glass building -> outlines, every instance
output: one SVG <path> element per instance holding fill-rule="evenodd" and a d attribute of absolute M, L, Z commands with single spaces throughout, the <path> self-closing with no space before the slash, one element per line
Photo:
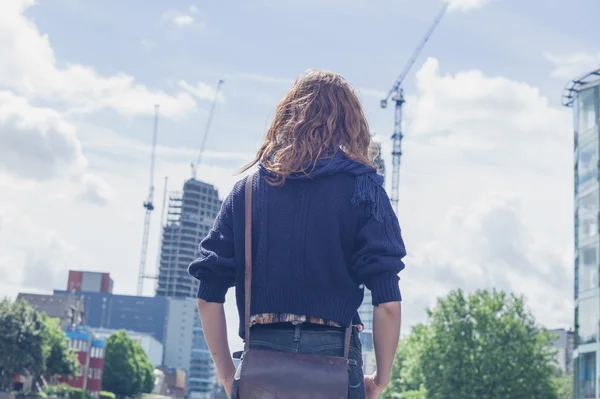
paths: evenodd
<path fill-rule="evenodd" d="M 575 370 L 575 399 L 590 398 L 600 398 L 599 379 L 600 342 L 599 338 L 600 314 L 599 261 L 600 239 L 598 227 L 600 206 L 599 199 L 599 169 L 600 133 L 599 128 L 600 108 L 600 68 L 570 82 L 563 93 L 563 105 L 574 108 L 574 205 L 575 209 L 574 220 L 575 224 L 574 235 L 575 256 L 574 264 L 575 340 L 574 360 Z"/>

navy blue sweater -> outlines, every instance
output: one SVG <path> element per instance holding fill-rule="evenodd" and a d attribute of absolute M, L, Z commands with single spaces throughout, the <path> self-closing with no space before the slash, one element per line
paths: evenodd
<path fill-rule="evenodd" d="M 357 178 L 350 173 L 327 173 L 312 179 L 288 179 L 282 187 L 273 187 L 266 182 L 264 171 L 255 176 L 253 186 L 253 283 L 251 313 L 290 313 L 324 318 L 348 326 L 357 316 L 357 310 L 363 299 L 363 284 L 371 290 L 373 305 L 401 300 L 398 273 L 405 267 L 401 259 L 406 255 L 399 224 L 388 197 L 382 187 L 376 191 L 377 198 L 370 198 L 381 204 L 377 214 L 369 211 L 371 205 L 363 201 L 354 201 Z M 237 305 L 240 319 L 240 337 L 244 336 L 244 193 L 246 179 L 241 179 L 224 202 L 212 229 L 200 245 L 200 257 L 189 266 L 189 274 L 201 281 L 197 297 L 210 302 L 224 303 L 227 290 L 235 285 Z"/>

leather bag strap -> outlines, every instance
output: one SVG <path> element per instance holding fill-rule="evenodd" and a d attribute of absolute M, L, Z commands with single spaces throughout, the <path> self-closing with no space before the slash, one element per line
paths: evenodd
<path fill-rule="evenodd" d="M 246 352 L 249 349 L 250 333 L 251 294 L 252 270 L 252 201 L 254 172 L 247 177 L 245 188 L 245 322 L 245 335 L 244 339 Z"/>
<path fill-rule="evenodd" d="M 253 181 L 256 173 L 252 173 L 247 177 L 245 187 L 245 318 L 245 334 L 244 339 L 245 343 L 244 348 L 245 352 L 249 349 L 250 335 L 251 292 L 252 280 L 252 208 L 253 186 Z M 348 359 L 350 346 L 352 323 L 350 323 L 345 332 L 344 347 L 344 358 Z"/>

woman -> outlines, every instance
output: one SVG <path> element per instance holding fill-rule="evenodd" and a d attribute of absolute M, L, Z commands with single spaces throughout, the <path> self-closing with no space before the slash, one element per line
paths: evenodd
<path fill-rule="evenodd" d="M 397 274 L 405 267 L 401 259 L 406 255 L 399 224 L 369 153 L 371 139 L 368 125 L 357 96 L 342 77 L 327 71 L 311 70 L 299 77 L 278 107 L 272 123 L 254 161 L 244 167 L 242 173 L 258 164 L 259 171 L 253 179 L 253 215 L 252 244 L 253 264 L 250 348 L 322 355 L 342 356 L 345 328 L 354 323 L 349 359 L 350 369 L 349 398 L 377 398 L 388 383 L 400 331 L 401 300 Z M 200 281 L 198 305 L 206 340 L 212 354 L 218 375 L 230 397 L 236 371 L 228 345 L 223 304 L 227 290 L 235 285 L 240 324 L 239 335 L 244 338 L 244 203 L 245 178 L 237 183 L 225 201 L 210 233 L 200 244 L 200 258 L 190 265 L 189 273 Z M 373 334 L 377 371 L 372 375 L 363 377 L 361 347 L 358 334 L 361 326 L 357 311 L 363 299 L 364 285 L 371 290 L 374 308 Z"/>

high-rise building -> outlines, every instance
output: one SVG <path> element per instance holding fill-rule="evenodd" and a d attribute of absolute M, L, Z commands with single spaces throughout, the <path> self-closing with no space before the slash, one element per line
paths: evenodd
<path fill-rule="evenodd" d="M 201 323 L 197 310 L 197 304 L 195 298 L 169 298 L 168 319 L 166 324 L 165 341 L 164 363 L 170 367 L 180 368 L 187 371 L 187 388 L 190 398 L 207 398 L 212 391 L 216 372 L 205 340 Z"/>
<path fill-rule="evenodd" d="M 573 107 L 574 113 L 574 208 L 575 223 L 574 234 L 575 255 L 574 259 L 575 345 L 574 353 L 575 379 L 575 398 L 600 398 L 599 374 L 600 344 L 599 337 L 600 315 L 599 258 L 600 244 L 598 217 L 600 208 L 599 197 L 599 175 L 598 171 L 600 136 L 600 68 L 568 83 L 563 94 L 563 105 Z"/>
<path fill-rule="evenodd" d="M 358 310 L 359 315 L 365 329 L 360 333 L 360 337 L 362 345 L 363 363 L 363 370 L 365 374 L 371 374 L 376 370 L 373 342 L 373 336 L 372 332 L 373 324 L 373 309 L 371 292 L 365 286 L 364 291 L 364 298 L 362 303 Z"/>
<path fill-rule="evenodd" d="M 169 297 L 168 321 L 165 336 L 165 363 L 171 367 L 178 367 L 187 370 L 187 387 L 190 398 L 202 398 L 211 394 L 215 373 L 214 366 L 204 338 L 202 326 L 196 308 L 196 295 L 199 283 L 187 273 L 188 265 L 198 256 L 198 244 L 208 234 L 221 207 L 218 192 L 214 186 L 195 179 L 186 180 L 182 193 L 173 193 L 169 196 L 168 215 L 163 231 L 156 297 Z"/>
<path fill-rule="evenodd" d="M 374 351 L 372 330 L 373 326 L 373 309 L 371 292 L 365 286 L 364 291 L 364 298 L 362 303 L 358 310 L 359 315 L 364 326 L 364 330 L 360 334 L 363 352 L 363 370 L 365 374 L 372 374 L 376 368 Z M 382 156 L 382 150 L 381 143 L 373 141 L 371 143 L 371 154 L 378 169 L 378 173 L 385 177 L 385 163 Z"/>
<path fill-rule="evenodd" d="M 382 146 L 380 142 L 372 141 L 371 144 L 371 156 L 373 157 L 375 165 L 377 166 L 378 170 L 378 171 L 381 175 L 385 176 L 385 163 L 383 159 L 382 152 Z"/>
<path fill-rule="evenodd" d="M 212 185 L 191 178 L 184 185 L 182 193 L 172 193 L 169 198 L 168 213 L 166 224 L 163 229 L 162 243 L 156 296 L 162 296 L 184 298 L 195 298 L 198 287 L 198 281 L 189 276 L 187 270 L 188 266 L 197 256 L 199 243 L 208 234 L 221 207 L 217 189 Z"/>
<path fill-rule="evenodd" d="M 76 271 L 70 270 L 69 273 L 67 287 L 67 291 L 77 291 L 96 292 L 113 293 L 113 281 L 110 277 L 110 273 L 105 273 L 85 271 Z"/>

